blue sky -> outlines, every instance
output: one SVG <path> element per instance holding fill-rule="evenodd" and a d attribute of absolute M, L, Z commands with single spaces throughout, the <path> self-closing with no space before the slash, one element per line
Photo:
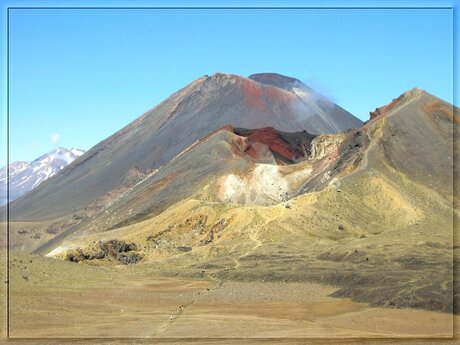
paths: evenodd
<path fill-rule="evenodd" d="M 241 10 L 107 10 L 41 10 L 10 9 L 9 22 L 10 161 L 21 160 L 29 161 L 58 146 L 88 149 L 133 120 L 183 86 L 202 75 L 223 72 L 244 75 L 260 72 L 275 72 L 295 77 L 321 92 L 362 120 L 366 120 L 370 111 L 416 85 L 449 102 L 453 100 L 452 9 L 394 10 L 377 9 Z"/>

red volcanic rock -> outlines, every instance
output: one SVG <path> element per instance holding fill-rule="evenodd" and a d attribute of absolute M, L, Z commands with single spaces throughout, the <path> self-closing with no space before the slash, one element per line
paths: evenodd
<path fill-rule="evenodd" d="M 250 109 L 256 109 L 262 111 L 266 111 L 266 101 L 270 104 L 268 106 L 275 104 L 281 104 L 285 103 L 287 104 L 295 99 L 295 94 L 285 89 L 283 89 L 277 86 L 265 85 L 251 79 L 244 78 L 238 80 L 244 96 L 244 101 L 246 106 Z"/>
<path fill-rule="evenodd" d="M 271 152 L 269 147 L 266 145 L 262 143 L 256 142 L 249 142 L 246 138 L 242 138 L 244 141 L 245 145 L 242 150 L 239 151 L 239 154 L 243 153 L 248 156 L 255 161 L 258 161 L 266 159 L 266 157 L 267 151 Z"/>
<path fill-rule="evenodd" d="M 283 161 L 293 163 L 303 158 L 307 155 L 314 136 L 306 132 L 286 133 L 279 131 L 271 127 L 250 130 L 246 129 L 236 128 L 232 131 L 236 134 L 247 138 L 247 146 L 245 153 L 254 158 L 258 156 L 258 152 L 262 144 L 266 145 L 275 155 L 276 158 L 279 158 Z"/>
<path fill-rule="evenodd" d="M 439 116 L 447 118 L 455 124 L 458 125 L 460 124 L 460 115 L 458 112 L 458 108 L 453 107 L 446 103 L 441 100 L 435 100 L 435 101 L 427 103 L 423 106 L 423 110 L 427 113 L 433 116 Z"/>
<path fill-rule="evenodd" d="M 375 109 L 375 111 L 371 112 L 370 113 L 370 120 L 372 120 L 385 114 L 386 113 L 396 105 L 403 99 L 405 95 L 403 94 L 398 97 L 394 99 L 389 103 L 381 107 Z"/>
<path fill-rule="evenodd" d="M 292 100 L 292 99 L 296 97 L 291 93 L 277 87 L 271 86 L 266 86 L 264 89 L 264 94 L 268 100 L 269 99 L 275 103 L 286 103 Z"/>
<path fill-rule="evenodd" d="M 242 79 L 242 85 L 244 96 L 244 100 L 247 107 L 251 109 L 255 108 L 261 110 L 259 111 L 264 111 L 265 109 L 263 97 L 263 91 L 261 85 L 251 80 L 247 79 Z"/>
<path fill-rule="evenodd" d="M 259 153 L 257 149 L 256 150 L 255 145 L 251 144 L 246 148 L 245 153 L 251 157 L 251 158 L 255 159 L 259 158 Z"/>

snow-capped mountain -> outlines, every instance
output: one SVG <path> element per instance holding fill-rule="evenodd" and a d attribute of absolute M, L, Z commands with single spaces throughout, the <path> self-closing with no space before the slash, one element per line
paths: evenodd
<path fill-rule="evenodd" d="M 21 161 L 11 163 L 9 166 L 9 180 L 10 184 L 9 191 L 9 202 L 25 194 L 35 188 L 42 182 L 54 175 L 81 155 L 86 152 L 78 149 L 68 149 L 60 147 L 40 157 L 29 163 Z M 0 205 L 6 204 L 7 200 L 6 195 L 7 167 L 5 166 L 0 171 Z"/>

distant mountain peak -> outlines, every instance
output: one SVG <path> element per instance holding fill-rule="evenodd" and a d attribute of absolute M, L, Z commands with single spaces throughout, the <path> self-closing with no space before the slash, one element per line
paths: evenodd
<path fill-rule="evenodd" d="M 0 205 L 7 203 L 6 194 L 6 189 L 7 173 L 9 176 L 9 202 L 27 193 L 68 165 L 85 152 L 84 150 L 76 149 L 67 149 L 63 147 L 58 147 L 34 160 L 30 163 L 21 161 L 15 162 L 9 164 L 9 169 L 5 166 L 0 171 Z"/>

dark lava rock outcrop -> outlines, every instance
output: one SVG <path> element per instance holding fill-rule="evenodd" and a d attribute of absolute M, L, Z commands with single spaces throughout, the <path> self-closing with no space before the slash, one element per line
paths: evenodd
<path fill-rule="evenodd" d="M 103 259 L 113 259 L 123 264 L 133 264 L 138 262 L 142 259 L 142 255 L 137 252 L 137 246 L 133 243 L 129 243 L 124 241 L 114 240 L 100 242 L 96 248 L 92 247 L 83 249 L 79 248 L 74 250 L 68 251 L 66 255 L 66 260 L 73 262 L 79 262 L 88 260 Z"/>

